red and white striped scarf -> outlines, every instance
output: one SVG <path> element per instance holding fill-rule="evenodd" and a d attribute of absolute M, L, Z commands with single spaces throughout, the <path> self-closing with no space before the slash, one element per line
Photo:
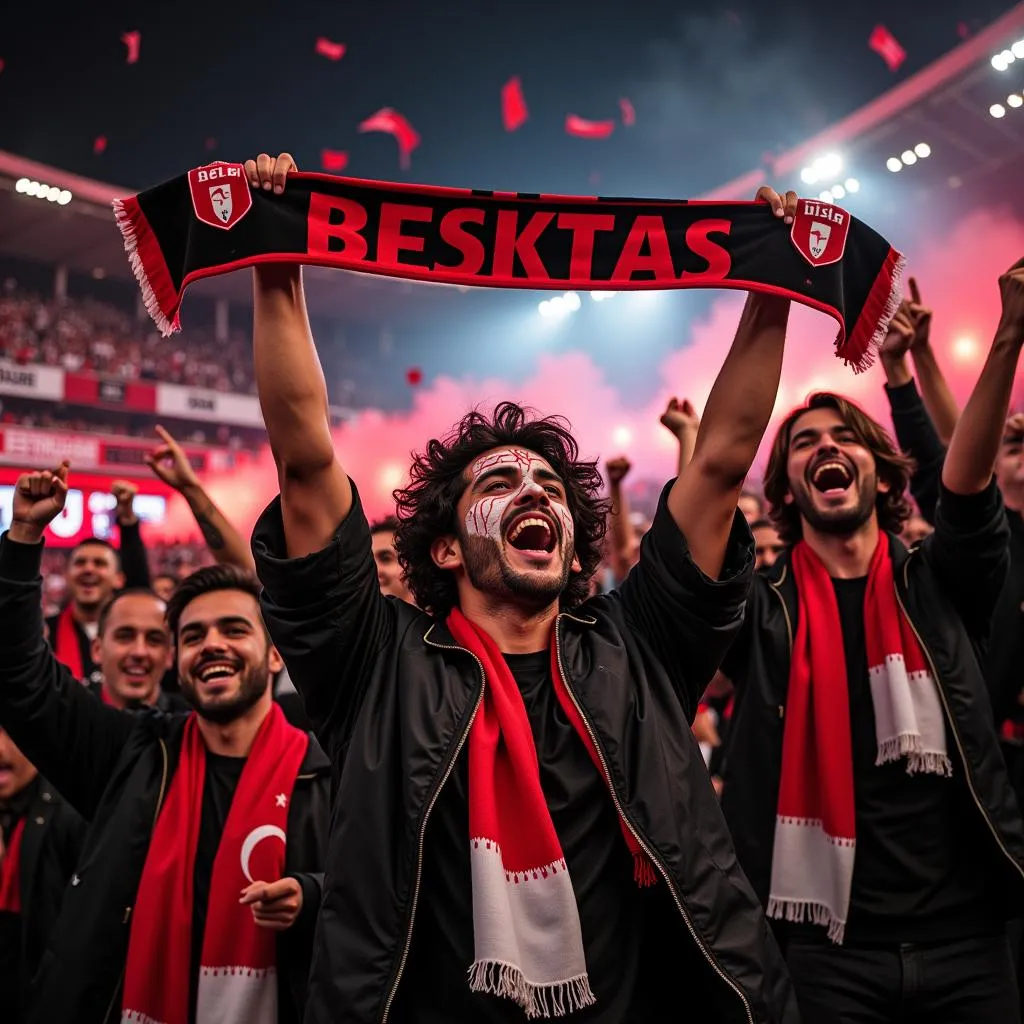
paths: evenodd
<path fill-rule="evenodd" d="M 791 562 L 798 598 L 798 621 L 791 663 L 783 742 L 782 767 L 773 854 L 768 916 L 794 922 L 810 921 L 828 928 L 829 939 L 841 944 L 848 915 L 856 846 L 854 783 L 848 687 L 841 620 L 832 581 L 823 563 L 802 540 L 792 549 Z M 897 601 L 888 536 L 881 532 L 869 569 L 864 604 L 865 639 L 877 744 L 877 766 L 906 757 L 906 771 L 951 775 L 941 700 L 922 648 Z"/>
<path fill-rule="evenodd" d="M 288 812 L 296 777 L 308 747 L 308 736 L 288 723 L 276 702 L 261 726 L 237 784 L 212 868 L 196 1005 L 196 1024 L 277 1024 L 276 932 L 255 925 L 250 907 L 239 903 L 241 890 L 254 880 L 276 881 L 283 876 Z M 193 906 L 193 880 L 205 776 L 205 748 L 193 713 L 185 726 L 180 761 L 152 836 L 133 912 L 126 967 L 121 1022 L 127 1024 L 188 1024 Z"/>
<path fill-rule="evenodd" d="M 511 670 L 492 638 L 455 608 L 446 622 L 455 640 L 480 660 L 485 676 L 484 696 L 468 737 L 468 784 L 471 874 L 474 929 L 474 961 L 469 970 L 470 989 L 514 1000 L 529 1017 L 554 1017 L 571 1013 L 596 1002 L 587 973 L 578 909 L 566 862 L 541 788 L 538 758 L 525 706 Z M 555 643 L 551 642 L 552 682 L 561 707 L 606 782 L 607 777 L 590 736 L 562 678 Z M 634 876 L 638 885 L 653 885 L 656 879 L 653 866 L 623 821 L 619 823 L 634 860 Z"/>

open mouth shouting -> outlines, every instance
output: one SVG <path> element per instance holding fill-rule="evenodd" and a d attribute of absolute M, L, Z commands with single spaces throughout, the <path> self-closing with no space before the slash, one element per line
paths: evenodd
<path fill-rule="evenodd" d="M 193 671 L 192 675 L 197 682 L 202 685 L 204 690 L 216 692 L 224 689 L 241 671 L 244 666 L 240 660 L 218 657 L 204 661 Z"/>
<path fill-rule="evenodd" d="M 850 488 L 854 482 L 854 474 L 845 462 L 833 456 L 828 456 L 814 467 L 809 476 L 811 486 L 817 491 L 826 497 L 842 497 Z"/>
<path fill-rule="evenodd" d="M 542 558 L 552 554 L 557 546 L 558 538 L 557 528 L 553 520 L 545 513 L 535 510 L 518 514 L 511 521 L 506 529 L 504 537 L 506 545 L 529 557 Z"/>

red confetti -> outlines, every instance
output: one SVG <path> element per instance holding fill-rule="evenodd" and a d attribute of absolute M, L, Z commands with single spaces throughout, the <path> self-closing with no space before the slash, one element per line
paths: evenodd
<path fill-rule="evenodd" d="M 419 146 L 421 140 L 419 135 L 404 116 L 390 108 L 384 108 L 362 122 L 359 126 L 359 132 L 375 131 L 391 134 L 395 137 L 399 147 L 400 166 L 404 169 L 409 169 L 411 152 Z"/>
<path fill-rule="evenodd" d="M 217 145 L 217 140 L 213 137 L 208 137 L 205 141 L 204 146 L 207 151 L 211 151 L 215 149 Z"/>
<path fill-rule="evenodd" d="M 346 46 L 341 43 L 336 43 L 324 37 L 320 37 L 316 40 L 315 47 L 315 53 L 328 59 L 334 61 L 340 60 L 344 55 L 346 51 Z"/>
<path fill-rule="evenodd" d="M 93 149 L 94 154 L 99 155 L 106 151 L 107 145 L 107 138 L 101 134 L 94 140 Z"/>
<path fill-rule="evenodd" d="M 957 33 L 960 38 L 965 40 L 971 36 L 971 28 L 964 22 L 960 21 L 957 26 Z"/>
<path fill-rule="evenodd" d="M 635 123 L 635 109 L 631 101 L 626 98 L 620 98 L 619 103 L 622 123 L 626 126 L 633 126 Z"/>
<path fill-rule="evenodd" d="M 420 384 L 423 378 L 423 375 L 421 369 L 417 367 L 410 367 L 406 372 L 406 379 L 409 385 L 414 387 Z"/>
<path fill-rule="evenodd" d="M 507 132 L 514 132 L 525 123 L 528 117 L 528 112 L 522 89 L 521 81 L 518 76 L 514 76 L 502 87 L 501 94 L 502 112 L 504 128 Z"/>
<path fill-rule="evenodd" d="M 349 158 L 347 152 L 334 150 L 325 148 L 321 152 L 321 164 L 324 170 L 332 172 L 342 171 L 347 165 Z"/>
<path fill-rule="evenodd" d="M 126 60 L 126 64 L 134 64 L 139 60 L 141 40 L 141 33 L 138 29 L 121 34 L 121 40 L 125 45 L 127 49 Z"/>
<path fill-rule="evenodd" d="M 0 59 L 0 72 L 4 71 L 5 65 L 5 61 L 2 59 Z"/>
<path fill-rule="evenodd" d="M 890 71 L 895 72 L 906 58 L 906 52 L 892 33 L 884 25 L 877 25 L 872 32 L 867 45 L 884 60 Z"/>
<path fill-rule="evenodd" d="M 609 137 L 614 130 L 615 124 L 614 120 L 593 121 L 582 118 L 570 113 L 566 118 L 565 129 L 566 133 L 576 137 L 588 139 L 604 139 Z"/>

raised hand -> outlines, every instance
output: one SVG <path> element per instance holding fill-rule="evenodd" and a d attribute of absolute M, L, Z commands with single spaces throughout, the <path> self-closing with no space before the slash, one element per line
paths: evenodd
<path fill-rule="evenodd" d="M 798 194 L 794 191 L 787 191 L 782 195 L 767 185 L 759 188 L 755 196 L 755 201 L 768 203 L 776 217 L 783 218 L 785 224 L 791 224 L 795 217 L 798 200 Z"/>
<path fill-rule="evenodd" d="M 1002 303 L 1002 313 L 999 328 L 1008 340 L 1019 341 L 1024 337 L 1024 259 L 1017 262 L 1004 274 L 998 279 Z"/>
<path fill-rule="evenodd" d="M 618 486 L 626 476 L 631 468 L 631 463 L 626 457 L 617 457 L 606 462 L 606 472 L 610 486 Z"/>
<path fill-rule="evenodd" d="M 68 492 L 67 481 L 70 463 L 64 460 L 57 469 L 25 473 L 18 478 L 13 498 L 12 521 L 9 531 L 10 539 L 22 543 L 37 543 L 41 540 L 44 530 L 63 510 Z"/>
<path fill-rule="evenodd" d="M 297 170 L 297 166 L 292 156 L 287 153 L 281 153 L 276 158 L 262 152 L 256 159 L 250 159 L 245 162 L 244 169 L 250 185 L 254 188 L 261 188 L 265 190 L 272 190 L 277 194 L 281 194 L 284 190 L 287 173 Z"/>
<path fill-rule="evenodd" d="M 677 438 L 688 431 L 695 434 L 700 424 L 700 418 L 692 404 L 688 399 L 680 400 L 673 396 L 669 401 L 665 411 L 660 418 L 660 422 Z"/>
<path fill-rule="evenodd" d="M 915 327 L 911 304 L 903 300 L 889 325 L 888 331 L 880 350 L 883 360 L 897 361 L 903 358 L 915 342 Z"/>
<path fill-rule="evenodd" d="M 146 464 L 158 478 L 179 492 L 199 484 L 199 480 L 186 454 L 166 429 L 158 424 L 156 431 L 163 443 L 148 453 L 144 458 Z"/>
<path fill-rule="evenodd" d="M 905 304 L 908 316 L 914 332 L 911 349 L 928 345 L 933 311 L 923 304 L 917 282 L 914 277 L 909 277 L 908 284 L 911 295 L 910 303 L 901 303 L 901 309 Z"/>
<path fill-rule="evenodd" d="M 111 485 L 111 493 L 115 498 L 117 503 L 116 510 L 116 520 L 121 525 L 131 525 L 138 521 L 134 511 L 133 503 L 138 491 L 138 485 L 126 480 L 114 480 Z"/>

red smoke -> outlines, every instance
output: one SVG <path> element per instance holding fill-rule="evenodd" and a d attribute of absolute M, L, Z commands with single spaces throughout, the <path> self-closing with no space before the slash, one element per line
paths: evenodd
<path fill-rule="evenodd" d="M 716 301 L 708 316 L 680 341 L 681 348 L 651 370 L 651 396 L 643 407 L 628 407 L 588 353 L 580 351 L 540 356 L 532 376 L 518 385 L 501 380 L 441 377 L 425 381 L 415 390 L 412 410 L 391 415 L 369 410 L 335 434 L 337 451 L 358 486 L 371 519 L 392 511 L 390 491 L 404 479 L 410 452 L 447 430 L 460 411 L 477 404 L 485 408 L 504 398 L 516 399 L 547 413 L 561 413 L 570 419 L 585 455 L 605 459 L 626 452 L 634 463 L 633 479 L 666 479 L 674 471 L 675 443 L 657 420 L 671 394 L 690 398 L 701 409 L 735 330 L 743 297 L 729 294 Z M 908 272 L 917 276 L 925 301 L 935 309 L 933 342 L 956 398 L 963 404 L 979 371 L 999 315 L 998 277 L 1024 253 L 1024 226 L 997 210 L 968 216 L 943 235 L 934 234 L 908 253 Z M 856 376 L 833 356 L 834 321 L 794 305 L 777 418 L 815 389 L 834 389 L 850 396 L 887 424 L 889 420 L 880 366 Z M 268 451 L 250 467 L 207 479 L 211 495 L 248 535 L 260 510 L 277 492 L 276 473 Z M 180 501 L 170 508 L 169 536 L 198 538 L 187 509 Z M 1018 374 L 1018 402 L 1024 399 L 1024 376 Z"/>

